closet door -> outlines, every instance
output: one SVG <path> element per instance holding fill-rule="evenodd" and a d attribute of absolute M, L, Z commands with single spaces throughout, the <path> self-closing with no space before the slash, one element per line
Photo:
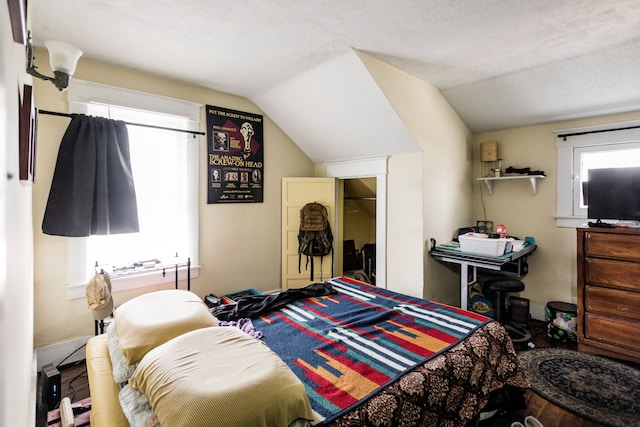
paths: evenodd
<path fill-rule="evenodd" d="M 305 269 L 306 257 L 303 256 L 300 262 L 300 274 L 298 270 L 299 262 L 298 251 L 298 241 L 297 237 L 300 223 L 300 210 L 306 203 L 313 202 L 321 203 L 327 208 L 330 225 L 335 237 L 336 231 L 335 217 L 336 211 L 336 183 L 334 178 L 315 178 L 283 177 L 282 182 L 282 265 L 282 290 L 303 287 L 311 283 L 323 281 L 329 279 L 332 274 L 331 269 L 332 265 L 331 256 L 326 256 L 321 260 L 318 256 L 314 260 L 314 279 L 310 280 L 310 270 Z M 336 238 L 334 237 L 334 252 Z"/>

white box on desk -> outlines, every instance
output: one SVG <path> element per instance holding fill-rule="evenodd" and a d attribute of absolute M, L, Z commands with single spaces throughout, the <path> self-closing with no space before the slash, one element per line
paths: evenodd
<path fill-rule="evenodd" d="M 514 240 L 513 238 L 489 238 L 484 235 L 479 236 L 478 233 L 469 233 L 467 234 L 458 236 L 461 251 L 491 256 L 500 256 L 511 251 L 511 245 Z"/>

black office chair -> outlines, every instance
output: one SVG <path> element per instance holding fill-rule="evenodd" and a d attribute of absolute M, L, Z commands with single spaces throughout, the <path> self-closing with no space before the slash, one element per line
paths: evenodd
<path fill-rule="evenodd" d="M 477 278 L 477 282 L 481 285 L 486 296 L 493 296 L 494 312 L 494 319 L 504 325 L 514 343 L 527 342 L 531 339 L 531 333 L 524 327 L 507 322 L 506 315 L 506 297 L 508 292 L 522 292 L 525 288 L 524 282 L 512 276 L 504 275 L 490 275 L 488 276 L 482 276 Z"/>

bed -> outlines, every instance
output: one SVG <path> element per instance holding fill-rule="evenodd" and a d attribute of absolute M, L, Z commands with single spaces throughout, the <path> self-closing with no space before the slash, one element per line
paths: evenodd
<path fill-rule="evenodd" d="M 297 409 L 291 411 L 286 423 L 260 425 L 297 426 L 464 426 L 475 419 L 486 404 L 491 393 L 506 386 L 525 388 L 529 385 L 518 363 L 515 351 L 506 331 L 500 324 L 483 316 L 455 308 L 395 293 L 341 276 L 324 283 L 332 292 L 319 296 L 299 295 L 276 306 L 264 303 L 259 296 L 252 297 L 261 309 L 248 319 L 243 317 L 234 322 L 218 322 L 213 327 L 203 318 L 199 330 L 183 333 L 177 330 L 177 335 L 158 346 L 164 350 L 161 357 L 171 357 L 185 347 L 185 338 L 194 335 L 196 343 L 213 341 L 196 334 L 222 333 L 243 336 L 243 345 L 266 344 L 246 350 L 261 362 L 270 358 L 283 377 L 267 377 L 264 390 L 295 390 L 288 397 Z M 92 401 L 91 425 L 95 427 L 129 425 L 130 414 L 124 415 L 119 397 L 123 389 L 113 378 L 113 359 L 109 354 L 106 336 L 91 338 L 87 348 L 87 361 Z M 233 350 L 215 345 L 196 363 L 206 366 L 211 359 Z M 133 382 L 137 388 L 147 380 L 139 364 L 131 369 L 139 376 Z M 145 424 L 154 418 L 153 398 L 149 397 Z M 202 426 L 228 425 L 210 420 L 202 420 Z M 210 366 L 199 371 L 203 377 L 216 370 Z M 162 391 L 174 388 L 170 381 Z M 195 345 L 193 337 L 186 346 Z M 147 353 L 156 354 L 152 347 Z"/>

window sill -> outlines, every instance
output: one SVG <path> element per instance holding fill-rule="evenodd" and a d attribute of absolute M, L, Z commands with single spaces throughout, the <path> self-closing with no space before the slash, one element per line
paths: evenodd
<path fill-rule="evenodd" d="M 557 216 L 556 219 L 556 227 L 573 228 L 586 227 L 589 219 L 585 217 L 561 217 Z"/>
<path fill-rule="evenodd" d="M 172 267 L 154 268 L 115 275 L 111 275 L 112 292 L 117 292 L 168 283 L 175 283 L 176 279 L 176 269 Z M 66 285 L 67 300 L 86 298 L 86 283 L 74 285 Z M 178 281 L 182 281 L 187 279 L 187 265 L 177 267 Z M 199 275 L 200 265 L 191 265 L 191 279 L 196 279 Z"/>

